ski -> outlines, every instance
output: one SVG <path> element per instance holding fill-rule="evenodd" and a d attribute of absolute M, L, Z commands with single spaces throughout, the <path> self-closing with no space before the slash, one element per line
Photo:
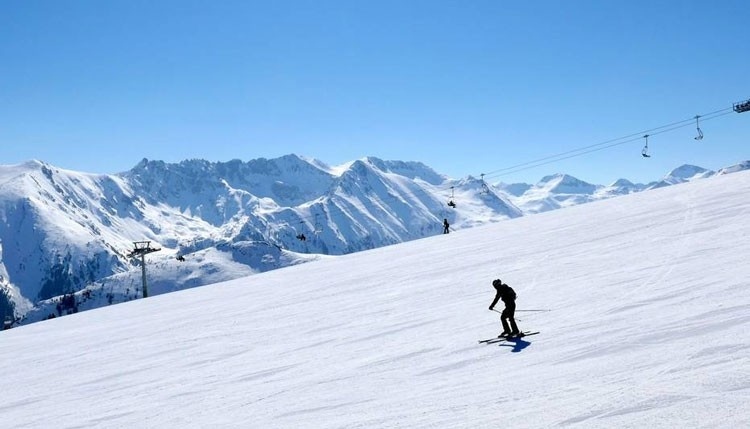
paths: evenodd
<path fill-rule="evenodd" d="M 522 332 L 521 335 L 508 337 L 503 336 L 477 341 L 481 344 L 491 344 L 503 341 L 519 339 L 526 336 L 535 335 L 541 332 L 537 331 L 532 332 L 528 331 L 526 332 Z"/>
<path fill-rule="evenodd" d="M 527 336 L 539 334 L 541 332 L 537 331 L 533 331 L 535 332 L 523 332 L 521 335 L 508 337 L 505 339 L 510 340 L 519 339 Z"/>

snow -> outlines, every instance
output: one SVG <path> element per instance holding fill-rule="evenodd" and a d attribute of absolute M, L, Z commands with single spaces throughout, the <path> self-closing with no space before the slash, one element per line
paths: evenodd
<path fill-rule="evenodd" d="M 144 159 L 131 171 L 117 175 L 88 174 L 61 169 L 37 160 L 14 166 L 0 166 L 0 297 L 0 313 L 14 316 L 16 325 L 36 322 L 57 311 L 57 302 L 67 293 L 75 293 L 79 309 L 91 309 L 94 304 L 108 305 L 136 298 L 140 267 L 128 257 L 133 241 L 147 240 L 164 251 L 149 257 L 151 272 L 165 287 L 153 288 L 151 294 L 205 285 L 308 260 L 307 255 L 351 253 L 441 234 L 443 218 L 457 231 L 526 215 L 709 177 L 714 172 L 684 164 L 660 181 L 644 185 L 618 181 L 622 186 L 591 185 L 563 173 L 549 176 L 536 185 L 487 185 L 482 178 L 450 179 L 419 162 L 384 160 L 370 156 L 344 165 L 346 171 L 337 171 L 321 162 L 291 154 L 276 159 L 218 162 L 194 159 L 174 164 Z M 206 267 L 177 263 L 176 255 L 188 256 L 188 261 L 203 260 L 197 252 L 220 247 L 231 253 L 206 259 Z M 720 175 L 749 168 L 747 161 L 721 170 Z M 687 179 L 670 176 L 680 170 Z M 256 243 L 251 250 L 242 243 Z M 689 176 L 699 170 L 709 173 Z"/>
<path fill-rule="evenodd" d="M 750 248 L 750 171 L 739 172 L 510 220 L 354 254 L 338 256 L 216 284 L 110 306 L 0 332 L 5 359 L 0 362 L 0 390 L 5 393 L 0 421 L 1 428 L 165 428 L 262 428 L 395 428 L 585 427 L 590 428 L 739 428 L 750 424 L 750 265 L 746 264 Z M 476 341 L 496 335 L 500 329 L 498 314 L 486 309 L 494 296 L 490 281 L 499 277 L 517 290 L 519 327 L 542 332 L 513 343 L 482 345 Z"/>

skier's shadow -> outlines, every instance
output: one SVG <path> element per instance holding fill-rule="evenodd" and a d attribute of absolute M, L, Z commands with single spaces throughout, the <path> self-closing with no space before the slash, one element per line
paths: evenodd
<path fill-rule="evenodd" d="M 520 352 L 530 345 L 531 343 L 520 338 L 515 338 L 511 339 L 507 339 L 506 342 L 500 344 L 499 346 L 504 347 L 512 347 L 511 353 L 512 352 L 516 353 Z M 513 344 L 507 344 L 511 342 Z"/>

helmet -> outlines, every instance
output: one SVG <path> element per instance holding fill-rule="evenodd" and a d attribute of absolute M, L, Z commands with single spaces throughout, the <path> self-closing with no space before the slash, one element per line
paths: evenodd
<path fill-rule="evenodd" d="M 492 283 L 493 287 L 497 287 L 501 285 L 502 283 L 500 279 L 494 279 Z"/>

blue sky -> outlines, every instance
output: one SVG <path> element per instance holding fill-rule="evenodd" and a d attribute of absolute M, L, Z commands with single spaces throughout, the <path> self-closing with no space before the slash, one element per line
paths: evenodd
<path fill-rule="evenodd" d="M 176 162 L 194 157 L 217 161 L 275 157 L 291 153 L 316 158 L 333 165 L 367 156 L 422 162 L 454 178 L 496 171 L 491 180 L 535 182 L 546 174 L 562 172 L 602 185 L 623 177 L 639 182 L 655 179 L 685 162 L 714 169 L 749 159 L 750 113 L 722 115 L 700 125 L 706 137 L 697 143 L 693 124 L 649 138 L 650 158 L 642 158 L 640 140 L 510 174 L 499 174 L 511 167 L 723 109 L 749 98 L 747 33 L 750 5 L 747 1 L 549 1 L 527 2 L 477 1 L 138 1 L 8 1 L 0 3 L 0 165 L 39 159 L 62 168 L 99 173 L 127 171 L 143 158 Z"/>

